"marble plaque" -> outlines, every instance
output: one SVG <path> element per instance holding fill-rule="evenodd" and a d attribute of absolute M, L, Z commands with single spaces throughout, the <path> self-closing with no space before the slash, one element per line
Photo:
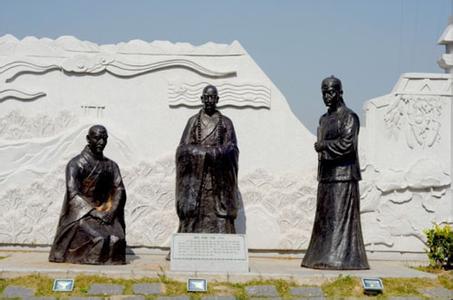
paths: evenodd
<path fill-rule="evenodd" d="M 246 246 L 246 237 L 242 234 L 205 234 L 177 233 L 172 236 L 171 253 L 171 271 L 212 272 L 218 273 L 243 272 L 249 272 L 248 261 L 248 250 Z"/>

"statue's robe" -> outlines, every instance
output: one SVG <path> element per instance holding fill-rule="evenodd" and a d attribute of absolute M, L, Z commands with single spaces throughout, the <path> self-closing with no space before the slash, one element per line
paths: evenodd
<path fill-rule="evenodd" d="M 358 135 L 360 126 L 358 116 L 341 102 L 336 111 L 326 113 L 321 117 L 318 132 L 318 141 L 325 145 L 325 149 L 319 153 L 317 205 L 315 219 L 309 246 L 301 266 L 318 269 L 337 269 L 341 270 L 358 269 L 369 269 L 362 235 L 360 217 L 360 198 L 358 182 L 361 178 L 358 156 Z"/>
<path fill-rule="evenodd" d="M 192 116 L 188 121 L 176 153 L 176 209 L 180 221 L 178 232 L 197 233 L 235 233 L 234 221 L 237 215 L 238 196 L 239 194 L 237 180 L 239 150 L 233 125 L 230 119 L 216 112 L 211 116 L 207 116 L 202 109 L 199 114 Z"/>
<path fill-rule="evenodd" d="M 73 158 L 66 167 L 66 193 L 62 208 L 55 238 L 49 256 L 49 262 L 64 262 L 86 264 L 126 264 L 126 250 L 124 208 L 126 200 L 126 194 L 118 166 L 115 162 L 105 157 L 96 158 L 87 145 L 80 155 Z M 111 213 L 113 217 L 112 222 L 108 224 L 90 214 L 97 210 Z"/>

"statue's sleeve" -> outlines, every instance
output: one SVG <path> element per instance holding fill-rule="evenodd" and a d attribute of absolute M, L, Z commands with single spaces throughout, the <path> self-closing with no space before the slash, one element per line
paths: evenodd
<path fill-rule="evenodd" d="M 239 149 L 238 149 L 236 136 L 233 124 L 230 120 L 225 118 L 225 126 L 224 137 L 222 145 L 216 149 L 215 153 L 211 153 L 209 157 L 214 167 L 215 176 L 216 180 L 214 182 L 214 190 L 217 191 L 219 200 L 215 202 L 216 208 L 216 213 L 218 216 L 235 218 L 237 215 L 237 211 L 239 200 L 239 193 L 237 183 L 238 165 Z"/>
<path fill-rule="evenodd" d="M 184 131 L 179 145 L 176 152 L 176 210 L 180 220 L 195 215 L 199 206 L 198 194 L 201 186 L 204 168 L 205 156 L 205 151 L 202 146 L 194 144 L 194 132 L 196 117 L 192 117 L 188 121 Z"/>
<path fill-rule="evenodd" d="M 193 139 L 192 132 L 194 129 L 194 124 L 196 120 L 196 119 L 193 115 L 188 121 L 183 132 L 180 142 L 179 146 L 193 144 Z"/>
<path fill-rule="evenodd" d="M 226 130 L 225 134 L 225 138 L 224 145 L 228 147 L 233 147 L 237 149 L 237 140 L 236 135 L 233 124 L 229 119 L 227 123 L 226 121 L 225 131 Z"/>
<path fill-rule="evenodd" d="M 333 160 L 340 159 L 344 157 L 349 157 L 357 152 L 357 145 L 359 128 L 360 124 L 357 115 L 353 113 L 349 113 L 341 116 L 342 120 L 340 120 L 341 124 L 339 137 L 335 139 L 323 141 L 325 149 L 322 152 L 321 160 Z"/>
<path fill-rule="evenodd" d="M 230 120 L 225 117 L 224 124 L 224 137 L 223 142 L 221 146 L 217 148 L 212 148 L 209 153 L 211 159 L 215 160 L 219 157 L 222 157 L 226 155 L 233 155 L 232 159 L 233 159 L 235 167 L 237 164 L 237 158 L 239 151 L 237 144 L 237 140 L 233 124 Z"/>
<path fill-rule="evenodd" d="M 126 198 L 126 193 L 121 174 L 118 165 L 114 162 L 112 160 L 113 168 L 113 188 L 111 193 L 112 207 L 111 212 L 115 213 L 120 210 L 122 211 L 124 209 Z"/>
<path fill-rule="evenodd" d="M 66 170 L 66 181 L 67 199 L 68 211 L 70 216 L 69 220 L 73 221 L 77 220 L 87 215 L 90 211 L 94 209 L 84 197 L 80 190 L 81 178 L 81 166 L 79 161 L 73 160 L 68 163 Z"/>

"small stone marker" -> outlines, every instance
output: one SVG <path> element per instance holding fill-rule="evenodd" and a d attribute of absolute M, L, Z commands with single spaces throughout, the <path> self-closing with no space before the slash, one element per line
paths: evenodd
<path fill-rule="evenodd" d="M 236 297 L 234 296 L 228 296 L 224 295 L 226 296 L 207 296 L 200 298 L 203 300 L 236 300 Z"/>
<path fill-rule="evenodd" d="M 145 300 L 145 297 L 142 295 L 116 295 L 115 296 L 111 296 L 110 295 L 109 300 Z"/>
<path fill-rule="evenodd" d="M 400 296 L 396 296 L 394 297 L 389 297 L 388 300 L 422 300 L 422 298 L 413 296 L 406 296 L 408 297 Z"/>
<path fill-rule="evenodd" d="M 262 285 L 260 286 L 250 286 L 246 287 L 246 292 L 248 296 L 253 297 L 278 297 L 279 295 L 274 285 Z"/>
<path fill-rule="evenodd" d="M 21 286 L 7 286 L 3 292 L 2 296 L 4 297 L 2 298 L 15 298 L 15 297 L 19 298 L 30 297 L 34 295 L 34 289 L 19 287 Z"/>
<path fill-rule="evenodd" d="M 27 297 L 21 298 L 24 300 L 56 300 L 56 298 L 51 296 L 33 296 L 31 297 Z"/>
<path fill-rule="evenodd" d="M 297 287 L 295 288 L 291 288 L 290 290 L 290 294 L 293 296 L 300 296 L 310 298 L 318 297 L 316 298 L 322 299 L 324 298 L 324 294 L 321 288 L 317 287 Z"/>
<path fill-rule="evenodd" d="M 158 297 L 157 300 L 190 300 L 190 297 L 182 295 L 178 296 L 168 296 Z"/>
<path fill-rule="evenodd" d="M 213 272 L 219 273 L 238 272 L 249 272 L 248 252 L 245 235 L 239 234 L 209 234 L 177 233 L 172 236 L 171 256 L 170 271 Z"/>
<path fill-rule="evenodd" d="M 451 290 L 441 287 L 437 287 L 439 288 L 433 288 L 420 290 L 420 292 L 431 297 L 435 299 L 449 299 L 447 300 L 453 299 L 453 290 Z"/>
<path fill-rule="evenodd" d="M 99 297 L 88 297 L 72 296 L 74 297 L 69 297 L 69 300 L 103 300 L 103 298 Z"/>
<path fill-rule="evenodd" d="M 123 294 L 124 287 L 122 285 L 114 284 L 92 284 L 88 292 L 89 295 L 119 295 Z"/>
<path fill-rule="evenodd" d="M 150 295 L 155 295 L 162 294 L 163 290 L 162 284 L 158 283 L 146 283 L 142 284 L 134 284 L 133 287 L 133 294 Z"/>

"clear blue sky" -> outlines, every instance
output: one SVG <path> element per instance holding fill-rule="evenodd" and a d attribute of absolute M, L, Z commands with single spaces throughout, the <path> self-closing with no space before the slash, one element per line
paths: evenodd
<path fill-rule="evenodd" d="M 100 43 L 114 43 L 136 39 L 142 39 L 146 41 L 167 40 L 174 42 L 187 42 L 197 45 L 210 41 L 228 44 L 237 39 L 284 94 L 297 117 L 314 133 L 318 118 L 325 110 L 320 95 L 320 83 L 323 78 L 332 74 L 342 79 L 345 92 L 345 101 L 350 107 L 363 116 L 362 107 L 366 100 L 388 93 L 402 72 L 443 72 L 437 65 L 436 61 L 444 51 L 444 47 L 437 45 L 437 40 L 447 24 L 448 16 L 452 14 L 453 0 L 353 0 L 269 1 L 265 0 L 191 1 L 162 0 L 158 1 L 54 0 L 28 1 L 18 0 L 8 1 L 2 0 L 0 10 L 0 35 L 12 34 L 18 38 L 29 36 L 56 38 L 62 35 L 73 35 L 80 39 Z"/>

